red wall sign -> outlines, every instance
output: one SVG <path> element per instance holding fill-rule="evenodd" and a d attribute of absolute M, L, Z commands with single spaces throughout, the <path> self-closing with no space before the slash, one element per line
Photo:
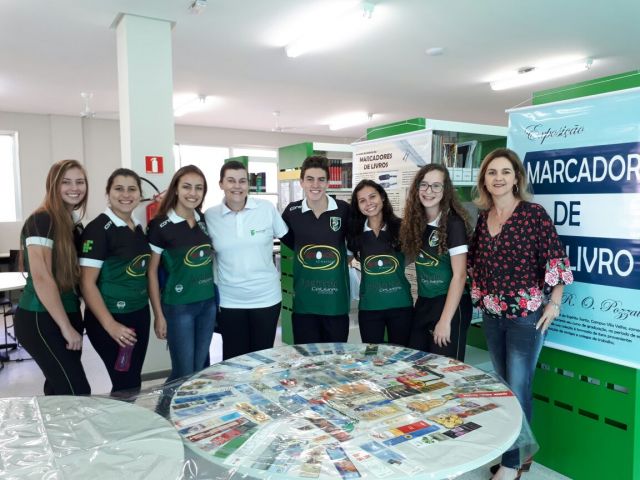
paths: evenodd
<path fill-rule="evenodd" d="M 145 169 L 146 173 L 163 173 L 163 156 L 145 156 Z"/>

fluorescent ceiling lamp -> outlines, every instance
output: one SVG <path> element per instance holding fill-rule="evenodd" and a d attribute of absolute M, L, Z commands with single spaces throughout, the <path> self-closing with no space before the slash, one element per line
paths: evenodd
<path fill-rule="evenodd" d="M 520 69 L 514 76 L 490 82 L 491 89 L 495 91 L 518 87 L 574 74 L 590 69 L 593 63 L 592 58 L 580 61 L 556 66 L 532 68 L 531 67 Z"/>
<path fill-rule="evenodd" d="M 356 37 L 372 17 L 375 4 L 369 1 L 359 0 L 345 3 L 345 8 L 336 12 L 334 17 L 312 23 L 302 36 L 285 46 L 286 56 L 294 58 L 311 51 L 324 50 L 335 46 L 342 45 L 351 38 Z"/>
<path fill-rule="evenodd" d="M 329 129 L 333 131 L 334 130 L 338 130 L 367 123 L 373 119 L 373 114 L 367 113 L 358 112 L 340 116 L 335 118 L 329 122 Z"/>
<path fill-rule="evenodd" d="M 188 113 L 204 109 L 211 104 L 212 97 L 205 95 L 199 95 L 195 97 L 182 103 L 178 106 L 174 108 L 174 117 L 180 117 Z"/>

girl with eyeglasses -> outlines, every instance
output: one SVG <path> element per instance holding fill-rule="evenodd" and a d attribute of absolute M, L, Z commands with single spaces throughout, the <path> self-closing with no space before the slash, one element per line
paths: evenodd
<path fill-rule="evenodd" d="M 438 164 L 428 164 L 418 171 L 408 193 L 400 236 L 403 250 L 409 259 L 415 259 L 418 289 L 418 297 L 415 307 L 413 325 L 408 347 L 459 359 L 464 361 L 467 331 L 472 315 L 471 299 L 466 286 L 467 275 L 466 264 L 470 227 L 467 214 L 458 199 L 446 167 Z"/>

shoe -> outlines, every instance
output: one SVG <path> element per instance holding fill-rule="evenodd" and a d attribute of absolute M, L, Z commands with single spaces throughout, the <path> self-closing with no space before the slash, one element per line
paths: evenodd
<path fill-rule="evenodd" d="M 523 472 L 519 469 L 515 469 L 507 467 L 504 468 L 511 471 L 515 471 L 516 473 L 515 477 L 513 477 L 513 480 L 520 480 L 521 476 Z M 500 469 L 500 465 L 499 464 L 497 469 L 495 473 L 491 476 L 489 480 L 494 480 L 496 477 L 496 475 Z"/>
<path fill-rule="evenodd" d="M 529 472 L 530 469 L 533 461 L 532 458 L 528 458 L 520 467 L 518 471 L 519 476 L 517 478 L 523 473 Z M 495 475 L 499 469 L 501 465 L 500 463 L 497 464 L 490 467 L 490 471 L 492 475 Z"/>

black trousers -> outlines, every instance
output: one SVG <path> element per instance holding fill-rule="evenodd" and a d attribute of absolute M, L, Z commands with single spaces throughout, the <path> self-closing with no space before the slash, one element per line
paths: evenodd
<path fill-rule="evenodd" d="M 275 340 L 276 330 L 281 308 L 281 302 L 269 307 L 242 309 L 221 307 L 218 323 L 223 342 L 223 360 L 247 353 L 272 348 Z"/>
<path fill-rule="evenodd" d="M 292 322 L 294 343 L 299 344 L 333 342 L 347 342 L 349 331 L 349 314 L 333 316 L 310 314 L 292 313 Z"/>
<path fill-rule="evenodd" d="M 48 312 L 33 312 L 18 308 L 15 318 L 15 332 L 18 340 L 31 356 L 42 371 L 45 377 L 44 390 L 44 395 L 87 395 L 92 392 L 81 362 L 81 350 L 73 351 L 66 348 L 67 343 L 62 334 L 60 329 Z M 68 313 L 69 319 L 74 329 L 81 335 L 84 331 L 81 312 Z"/>
<path fill-rule="evenodd" d="M 434 342 L 433 331 L 444 308 L 446 295 L 439 296 L 434 298 L 418 297 L 415 307 L 413 326 L 408 347 L 449 357 L 464 361 L 465 356 L 467 332 L 471 321 L 472 313 L 472 306 L 469 294 L 463 294 L 452 319 L 451 326 L 450 342 L 447 346 L 441 347 Z"/>
<path fill-rule="evenodd" d="M 149 340 L 150 324 L 150 311 L 148 305 L 141 309 L 128 313 L 111 313 L 115 320 L 128 327 L 135 329 L 137 340 L 133 348 L 129 370 L 123 373 L 114 369 L 120 346 L 115 342 L 88 307 L 85 312 L 85 323 L 88 336 L 93 346 L 104 363 L 112 383 L 112 393 L 121 392 L 119 396 L 126 394 L 134 394 L 139 391 L 141 384 L 141 372 Z"/>
<path fill-rule="evenodd" d="M 358 319 L 361 338 L 363 343 L 373 343 L 375 344 L 384 343 L 385 328 L 387 332 L 388 342 L 395 345 L 408 346 L 410 336 L 412 327 L 413 311 L 413 307 L 405 307 L 382 310 L 360 310 L 358 313 Z"/>

